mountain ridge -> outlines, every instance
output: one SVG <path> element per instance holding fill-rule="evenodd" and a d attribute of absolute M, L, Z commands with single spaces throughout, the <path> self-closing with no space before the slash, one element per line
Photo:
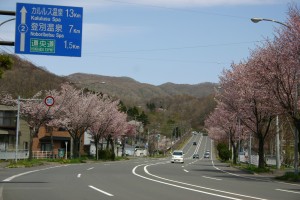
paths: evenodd
<path fill-rule="evenodd" d="M 167 97 L 179 95 L 187 95 L 196 97 L 201 98 L 209 95 L 213 93 L 216 85 L 217 84 L 208 82 L 195 84 L 196 85 L 186 84 L 179 84 L 168 82 L 157 86 L 146 83 L 142 83 L 137 81 L 132 78 L 128 77 L 115 77 L 99 75 L 95 74 L 79 73 L 74 73 L 65 77 L 77 86 L 81 88 L 86 88 L 99 92 L 108 93 L 113 96 L 119 97 L 123 100 L 121 97 L 124 97 L 124 101 L 129 102 L 133 102 L 138 104 L 145 101 L 153 98 L 162 97 Z"/>

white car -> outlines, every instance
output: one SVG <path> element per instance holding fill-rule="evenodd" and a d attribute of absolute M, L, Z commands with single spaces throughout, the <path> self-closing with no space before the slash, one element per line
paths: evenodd
<path fill-rule="evenodd" d="M 174 150 L 172 154 L 171 163 L 179 162 L 180 163 L 184 163 L 184 152 L 181 150 Z"/>
<path fill-rule="evenodd" d="M 208 151 L 206 151 L 204 155 L 204 158 L 210 158 L 210 152 Z"/>

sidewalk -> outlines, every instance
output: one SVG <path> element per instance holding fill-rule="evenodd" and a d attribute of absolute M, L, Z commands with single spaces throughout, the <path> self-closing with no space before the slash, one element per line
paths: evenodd
<path fill-rule="evenodd" d="M 9 165 L 9 162 L 7 161 L 0 161 L 0 169 L 7 168 L 5 167 Z"/>
<path fill-rule="evenodd" d="M 294 173 L 293 169 L 287 169 L 283 170 L 279 169 L 274 169 L 269 172 L 257 173 L 253 173 L 255 172 L 245 169 L 243 169 L 237 166 L 231 166 L 231 165 L 227 163 L 215 162 L 215 166 L 224 171 L 225 172 L 235 174 L 235 175 L 247 178 L 254 179 L 259 179 L 267 181 L 277 181 L 288 182 L 298 184 L 300 185 L 300 181 L 296 182 L 289 181 L 276 179 L 278 177 L 280 177 L 284 175 L 288 172 Z"/>

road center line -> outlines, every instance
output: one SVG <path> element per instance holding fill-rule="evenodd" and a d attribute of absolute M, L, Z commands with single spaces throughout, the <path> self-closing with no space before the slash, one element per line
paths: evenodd
<path fill-rule="evenodd" d="M 108 196 L 114 196 L 114 195 L 99 189 L 91 185 L 89 185 L 89 187 L 104 194 Z"/>
<path fill-rule="evenodd" d="M 89 168 L 86 170 L 91 170 L 95 168 L 93 167 Z"/>
<path fill-rule="evenodd" d="M 184 169 L 185 172 L 190 172 L 188 170 Z"/>

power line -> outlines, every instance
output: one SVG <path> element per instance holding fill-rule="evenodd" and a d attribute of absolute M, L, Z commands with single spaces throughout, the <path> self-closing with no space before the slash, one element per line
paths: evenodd
<path fill-rule="evenodd" d="M 87 53 L 90 55 L 102 53 L 104 54 L 117 53 L 128 53 L 147 52 L 163 51 L 178 50 L 190 49 L 201 48 L 214 47 L 227 46 L 236 45 L 247 44 L 256 43 L 265 41 L 267 40 L 261 40 L 257 41 L 240 42 L 226 43 L 213 44 L 201 45 L 184 46 L 180 47 L 172 47 L 162 48 L 146 49 L 128 50 L 110 51 L 102 51 L 94 53 Z"/>
<path fill-rule="evenodd" d="M 127 59 L 143 60 L 152 61 L 157 61 L 170 62 L 174 62 L 178 63 L 179 62 L 183 63 L 187 63 L 210 64 L 225 65 L 229 65 L 232 63 L 228 62 L 214 61 L 209 61 L 193 60 L 189 60 L 173 59 L 157 58 L 153 58 L 135 57 L 117 56 L 109 56 L 97 55 L 97 57 L 110 58 Z"/>
<path fill-rule="evenodd" d="M 189 9 L 176 8 L 172 7 L 162 6 L 151 4 L 140 3 L 124 1 L 116 0 L 103 0 L 106 1 L 116 3 L 132 5 L 148 7 L 150 7 L 164 9 L 176 11 L 183 12 L 193 13 L 198 14 L 211 15 L 223 17 L 237 18 L 242 19 L 249 19 L 249 17 L 238 16 L 225 14 L 209 12 L 200 11 Z"/>

